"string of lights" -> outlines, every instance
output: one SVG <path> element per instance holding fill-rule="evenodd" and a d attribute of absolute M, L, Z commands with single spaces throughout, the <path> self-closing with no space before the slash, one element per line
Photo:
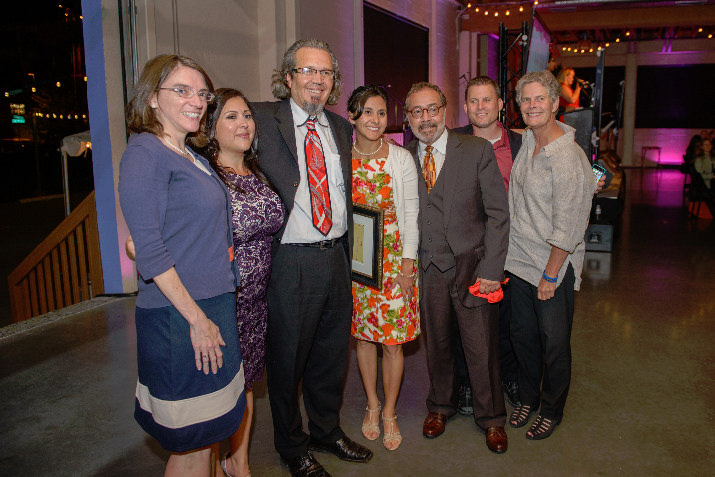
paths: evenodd
<path fill-rule="evenodd" d="M 636 37 L 638 36 L 632 33 L 630 29 L 613 35 L 615 39 L 611 41 L 610 40 L 594 41 L 588 38 L 584 38 L 578 42 L 560 43 L 555 47 L 563 53 L 585 54 L 598 52 L 610 47 L 614 44 L 617 44 L 632 41 L 644 41 Z M 697 27 L 697 35 L 691 35 L 686 38 L 690 39 L 713 39 L 713 33 L 705 33 L 705 27 Z M 678 39 L 678 35 L 671 32 L 657 39 L 662 40 L 669 40 Z M 708 30 L 715 30 L 713 27 L 709 27 Z"/>
<path fill-rule="evenodd" d="M 481 3 L 477 2 L 473 3 L 467 3 L 466 9 L 461 13 L 465 14 L 471 12 L 483 14 L 485 16 L 490 16 L 499 17 L 500 15 L 509 16 L 512 14 L 512 8 L 516 14 L 517 13 L 521 14 L 525 12 L 525 8 L 539 5 L 539 0 L 535 0 L 531 1 L 519 1 L 501 2 Z"/>

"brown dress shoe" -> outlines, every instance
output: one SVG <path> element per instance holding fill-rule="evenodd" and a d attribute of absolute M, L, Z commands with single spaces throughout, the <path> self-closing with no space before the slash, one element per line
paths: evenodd
<path fill-rule="evenodd" d="M 500 454 L 506 452 L 508 446 L 508 442 L 507 435 L 503 427 L 489 427 L 486 432 L 486 439 L 487 447 L 492 451 Z"/>
<path fill-rule="evenodd" d="M 443 433 L 445 429 L 447 418 L 447 416 L 436 412 L 429 412 L 429 413 L 424 422 L 423 427 L 423 435 L 428 438 L 433 438 L 437 437 Z"/>

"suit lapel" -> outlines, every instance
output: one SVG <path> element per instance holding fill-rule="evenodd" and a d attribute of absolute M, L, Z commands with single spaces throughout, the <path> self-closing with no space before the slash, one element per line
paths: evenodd
<path fill-rule="evenodd" d="M 451 211 L 451 207 L 460 170 L 462 170 L 460 163 L 461 157 L 459 153 L 461 144 L 458 135 L 448 131 L 447 145 L 446 150 L 445 160 L 438 180 L 442 179 L 444 181 L 443 185 L 444 207 L 444 221 L 445 227 L 448 226 Z"/>
<path fill-rule="evenodd" d="M 278 130 L 279 130 L 296 164 L 298 159 L 297 154 L 295 131 L 292 112 L 290 105 L 290 99 L 282 100 L 274 117 L 276 121 Z"/>

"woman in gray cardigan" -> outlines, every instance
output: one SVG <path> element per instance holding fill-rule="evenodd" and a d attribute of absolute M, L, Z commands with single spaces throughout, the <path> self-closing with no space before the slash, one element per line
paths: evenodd
<path fill-rule="evenodd" d="M 527 432 L 526 437 L 533 440 L 548 438 L 561 420 L 570 383 L 571 361 L 570 339 L 574 308 L 574 291 L 579 289 L 585 250 L 584 235 L 588 222 L 592 197 L 598 185 L 584 152 L 574 141 L 574 129 L 555 120 L 560 92 L 559 82 L 547 71 L 527 73 L 517 84 L 517 97 L 526 127 L 521 148 L 515 160 L 510 179 L 509 202 L 511 224 L 509 246 L 505 267 L 513 276 L 510 284 L 512 309 L 511 336 L 519 367 L 518 378 L 521 403 L 515 409 L 510 418 L 510 425 L 516 428 L 526 425 L 531 414 L 539 409 L 539 414 Z"/>
<path fill-rule="evenodd" d="M 233 256 L 230 197 L 224 185 L 205 159 L 186 146 L 186 137 L 197 132 L 202 125 L 208 102 L 213 98 L 211 81 L 202 68 L 191 59 L 175 55 L 161 55 L 147 62 L 127 109 L 128 130 L 132 133 L 120 164 L 119 194 L 121 207 L 135 245 L 135 260 L 139 275 L 135 319 L 137 335 L 138 374 L 135 404 L 135 418 L 143 429 L 171 453 L 164 475 L 209 476 L 211 446 L 232 435 L 240 424 L 245 406 L 244 383 L 236 322 L 236 289 L 239 279 Z"/>

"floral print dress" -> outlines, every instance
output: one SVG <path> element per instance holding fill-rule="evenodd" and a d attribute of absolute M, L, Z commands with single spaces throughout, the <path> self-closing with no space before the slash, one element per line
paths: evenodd
<path fill-rule="evenodd" d="M 351 333 L 355 338 L 387 345 L 404 343 L 415 339 L 420 333 L 418 302 L 417 277 L 415 277 L 414 297 L 409 304 L 405 304 L 399 285 L 392 289 L 401 265 L 402 251 L 402 243 L 399 232 L 391 184 L 392 178 L 384 169 L 389 158 L 374 158 L 370 159 L 352 158 L 352 200 L 356 203 L 380 208 L 384 210 L 383 276 L 383 286 L 381 290 L 352 281 L 353 311 Z M 415 264 L 415 274 L 418 268 Z"/>

